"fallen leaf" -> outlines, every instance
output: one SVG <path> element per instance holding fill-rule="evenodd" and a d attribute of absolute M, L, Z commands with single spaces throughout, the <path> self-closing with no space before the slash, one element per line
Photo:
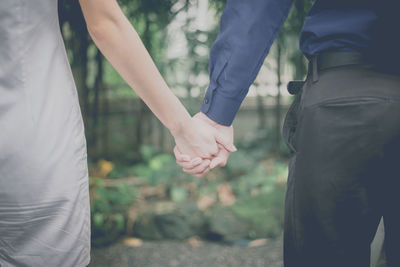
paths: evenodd
<path fill-rule="evenodd" d="M 135 238 L 126 238 L 126 240 L 125 238 L 123 242 L 124 244 L 125 245 L 131 247 L 141 247 L 143 245 L 143 241 L 141 239 Z"/>
<path fill-rule="evenodd" d="M 193 247 L 200 247 L 202 245 L 202 241 L 200 240 L 196 237 L 192 237 L 188 239 L 187 238 L 187 242 Z"/>
<path fill-rule="evenodd" d="M 248 247 L 258 247 L 266 245 L 268 243 L 268 239 L 259 239 L 251 241 L 248 245 Z"/>

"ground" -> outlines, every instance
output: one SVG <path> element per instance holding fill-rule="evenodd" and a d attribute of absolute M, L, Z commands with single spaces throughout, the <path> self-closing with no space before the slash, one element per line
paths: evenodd
<path fill-rule="evenodd" d="M 92 248 L 92 260 L 89 267 L 110 267 L 114 266 L 121 267 L 156 267 L 160 266 L 165 267 L 247 267 L 283 267 L 282 252 L 282 238 L 274 240 L 269 239 L 257 244 L 253 247 L 245 246 L 233 246 L 201 241 L 195 240 L 197 239 L 182 242 L 174 241 L 163 241 L 153 242 L 145 241 L 138 246 L 132 246 L 123 241 L 118 242 L 108 247 L 96 248 Z"/>

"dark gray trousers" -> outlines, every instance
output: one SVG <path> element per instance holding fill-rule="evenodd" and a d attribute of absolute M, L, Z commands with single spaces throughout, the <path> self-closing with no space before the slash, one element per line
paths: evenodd
<path fill-rule="evenodd" d="M 366 65 L 355 65 L 332 68 L 318 72 L 318 77 L 309 75 L 305 84 L 294 100 L 286 116 L 283 129 L 283 136 L 292 153 L 289 165 L 289 173 L 285 209 L 284 256 L 285 267 L 370 267 L 370 246 L 382 216 L 385 224 L 385 249 L 388 267 L 400 267 L 400 93 L 400 77 L 381 73 Z"/>

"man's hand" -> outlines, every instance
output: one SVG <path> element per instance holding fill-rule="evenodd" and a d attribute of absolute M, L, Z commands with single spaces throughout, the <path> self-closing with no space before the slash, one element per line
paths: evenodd
<path fill-rule="evenodd" d="M 174 137 L 176 145 L 174 152 L 178 163 L 183 169 L 187 173 L 199 178 L 204 176 L 209 170 L 212 165 L 214 167 L 223 163 L 224 159 L 218 156 L 223 154 L 220 150 L 228 151 L 227 154 L 236 151 L 236 149 L 233 144 L 233 139 L 217 130 L 214 126 L 210 125 L 210 121 L 205 120 L 201 115 L 196 115 L 180 127 L 171 132 Z"/>
<path fill-rule="evenodd" d="M 199 157 L 191 159 L 189 156 L 185 155 L 181 152 L 177 146 L 174 150 L 178 165 L 182 167 L 184 172 L 185 172 L 199 178 L 207 174 L 209 170 L 218 166 L 225 166 L 229 157 L 230 153 L 236 151 L 236 149 L 233 144 L 233 126 L 226 126 L 219 124 L 208 118 L 204 113 L 200 112 L 194 116 L 194 118 L 211 126 L 219 133 L 220 139 L 224 140 L 225 144 L 226 145 L 222 145 L 217 139 L 218 145 L 218 152 L 214 154 L 212 158 L 205 159 Z M 227 143 L 231 145 L 235 149 L 230 151 L 226 149 Z"/>

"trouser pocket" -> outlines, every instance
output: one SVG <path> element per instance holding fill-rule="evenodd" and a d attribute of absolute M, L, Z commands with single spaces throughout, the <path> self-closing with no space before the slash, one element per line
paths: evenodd
<path fill-rule="evenodd" d="M 295 98 L 291 104 L 285 117 L 283 125 L 282 133 L 282 137 L 284 141 L 292 153 L 296 151 L 293 139 L 298 123 L 298 119 L 300 107 L 301 98 L 302 92 L 302 88 L 296 92 Z"/>

